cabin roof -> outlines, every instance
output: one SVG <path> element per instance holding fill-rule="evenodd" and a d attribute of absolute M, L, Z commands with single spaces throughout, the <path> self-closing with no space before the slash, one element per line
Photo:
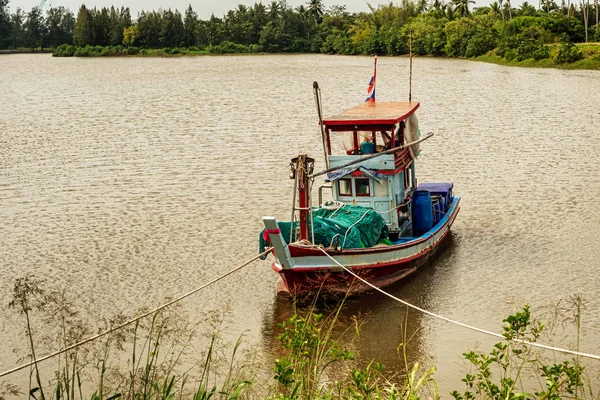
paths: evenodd
<path fill-rule="evenodd" d="M 324 125 L 337 125 L 390 124 L 395 124 L 405 119 L 415 112 L 421 103 L 417 102 L 374 102 L 372 103 L 366 102 L 355 107 L 333 116 L 324 119 Z"/>

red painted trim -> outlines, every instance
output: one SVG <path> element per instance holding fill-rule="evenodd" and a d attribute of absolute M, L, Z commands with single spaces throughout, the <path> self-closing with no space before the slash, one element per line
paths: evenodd
<path fill-rule="evenodd" d="M 281 229 L 279 228 L 275 228 L 277 229 L 267 229 L 265 230 L 267 234 L 277 234 L 281 233 Z"/>
<path fill-rule="evenodd" d="M 348 267 L 355 271 L 359 271 L 368 269 L 371 270 L 375 270 L 396 265 L 407 264 L 414 260 L 424 257 L 435 250 L 440 242 L 450 233 L 450 225 L 448 228 L 439 239 L 432 243 L 432 245 L 421 252 L 406 258 L 391 261 L 365 265 Z M 322 271 L 330 271 L 331 269 L 337 267 L 326 266 L 321 267 L 313 267 L 292 269 L 294 273 L 301 274 Z M 282 273 L 283 269 L 279 265 L 274 262 L 271 267 L 275 272 Z M 452 222 L 453 222 L 459 212 L 457 211 Z M 318 251 L 321 255 L 322 252 Z"/>
<path fill-rule="evenodd" d="M 307 169 L 307 161 L 305 156 L 299 156 L 298 159 L 298 167 L 303 169 L 303 172 L 296 171 L 297 175 L 301 173 L 301 176 L 297 177 L 298 183 L 298 195 L 299 215 L 300 237 L 303 240 L 308 240 L 308 231 L 309 233 L 308 224 L 308 211 L 310 196 L 310 187 Z M 301 162 L 305 165 L 299 165 Z"/>
<path fill-rule="evenodd" d="M 434 250 L 436 246 L 435 245 L 444 238 L 447 233 L 445 233 L 441 238 L 428 248 L 419 253 L 413 255 L 409 257 L 386 262 L 381 262 L 379 263 L 347 267 L 355 271 L 368 270 L 375 270 L 401 264 L 405 264 L 425 256 Z M 333 268 L 340 268 L 336 266 L 325 266 L 321 267 L 292 268 L 293 272 L 300 274 L 321 271 L 327 271 Z M 277 272 L 282 272 L 284 269 L 274 262 L 272 265 L 272 269 Z"/>
<path fill-rule="evenodd" d="M 357 124 L 347 123 L 347 126 L 334 126 L 328 127 L 326 128 L 332 132 L 345 132 L 357 130 L 358 131 L 370 131 L 389 130 L 393 130 L 395 126 L 394 124 L 387 124 L 389 125 L 381 124 L 371 125 Z"/>

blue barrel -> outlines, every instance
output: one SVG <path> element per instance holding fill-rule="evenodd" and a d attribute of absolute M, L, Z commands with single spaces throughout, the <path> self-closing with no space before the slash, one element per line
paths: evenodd
<path fill-rule="evenodd" d="M 360 144 L 361 149 L 361 153 L 364 154 L 371 154 L 375 153 L 375 147 L 374 143 L 370 142 L 364 142 Z"/>
<path fill-rule="evenodd" d="M 413 236 L 421 236 L 433 227 L 433 218 L 431 194 L 426 190 L 415 190 L 412 199 L 412 220 Z"/>

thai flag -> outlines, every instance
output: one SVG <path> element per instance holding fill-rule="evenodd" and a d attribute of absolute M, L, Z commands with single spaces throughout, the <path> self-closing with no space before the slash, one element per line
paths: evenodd
<path fill-rule="evenodd" d="M 376 78 L 376 74 L 377 56 L 375 56 L 374 63 L 374 72 L 372 77 L 369 83 L 367 93 L 368 91 L 369 96 L 366 98 L 365 102 L 375 102 L 375 92 Z"/>

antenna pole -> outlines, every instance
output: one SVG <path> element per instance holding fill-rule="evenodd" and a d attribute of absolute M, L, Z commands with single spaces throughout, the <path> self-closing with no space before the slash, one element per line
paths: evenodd
<path fill-rule="evenodd" d="M 411 102 L 412 98 L 412 62 L 413 58 L 412 47 L 412 30 L 410 31 L 409 40 L 409 54 L 410 62 L 409 60 L 410 65 L 409 70 L 409 102 Z"/>
<path fill-rule="evenodd" d="M 329 167 L 328 158 L 328 153 L 329 151 L 325 134 L 323 122 L 322 106 L 321 95 L 321 91 L 318 84 L 315 80 L 313 83 L 313 90 L 319 121 L 322 139 L 324 154 L 324 160 L 327 169 Z"/>

